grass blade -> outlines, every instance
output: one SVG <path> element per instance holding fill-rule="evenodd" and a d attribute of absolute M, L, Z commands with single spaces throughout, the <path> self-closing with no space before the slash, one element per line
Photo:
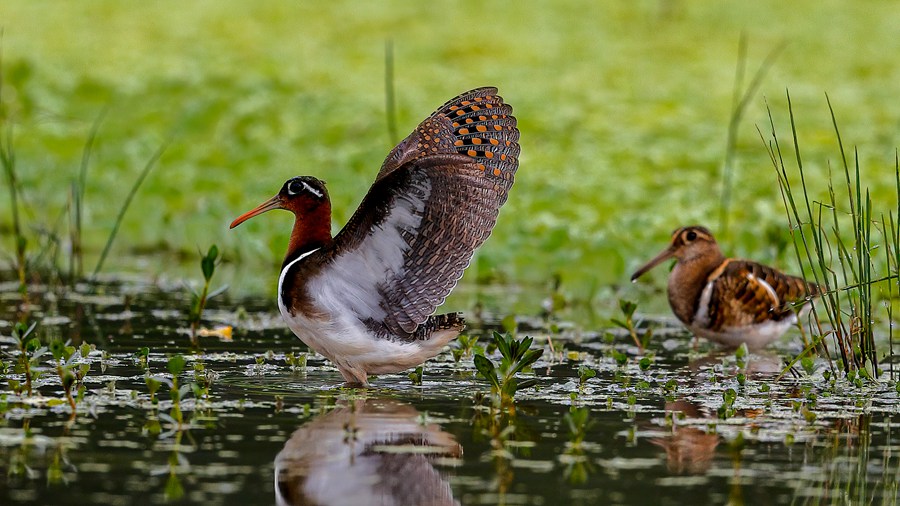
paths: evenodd
<path fill-rule="evenodd" d="M 116 220 L 99 259 L 91 277 L 92 281 L 95 278 L 101 269 L 113 243 L 125 214 L 133 199 L 141 185 L 167 148 L 171 141 L 171 138 L 163 142 L 146 163 L 142 171 L 130 190 L 117 216 Z"/>

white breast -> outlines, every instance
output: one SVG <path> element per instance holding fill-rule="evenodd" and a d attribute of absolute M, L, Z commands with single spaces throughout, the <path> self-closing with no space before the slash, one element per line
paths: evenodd
<path fill-rule="evenodd" d="M 325 274 L 319 274 L 307 282 L 307 288 L 314 314 L 291 314 L 280 296 L 285 275 L 293 265 L 312 254 L 315 250 L 302 255 L 285 266 L 279 278 L 278 291 L 278 306 L 283 318 L 291 330 L 313 350 L 335 363 L 348 382 L 365 383 L 366 375 L 398 372 L 420 364 L 438 354 L 446 343 L 458 334 L 451 330 L 435 333 L 426 341 L 407 341 L 391 340 L 376 336 L 360 321 L 359 309 L 371 308 L 363 317 L 375 317 L 381 309 L 375 304 L 361 304 L 362 300 L 377 299 L 377 295 L 360 289 L 359 282 L 367 280 L 365 270 L 355 276 L 349 271 L 334 271 L 334 264 L 330 265 Z"/>

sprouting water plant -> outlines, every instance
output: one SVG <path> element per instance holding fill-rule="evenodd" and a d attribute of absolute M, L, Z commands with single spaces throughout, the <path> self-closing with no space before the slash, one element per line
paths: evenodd
<path fill-rule="evenodd" d="M 634 314 L 638 304 L 631 301 L 619 299 L 619 307 L 622 312 L 624 319 L 611 318 L 610 323 L 627 331 L 638 347 L 642 351 L 648 346 L 652 335 L 652 329 L 648 329 L 641 334 L 638 330 L 634 321 Z"/>
<path fill-rule="evenodd" d="M 25 378 L 24 390 L 29 397 L 33 395 L 32 387 L 33 381 L 40 377 L 40 372 L 37 368 L 41 358 L 47 351 L 47 347 L 40 347 L 40 341 L 33 333 L 36 326 L 36 322 L 28 326 L 21 322 L 17 322 L 13 329 L 12 335 L 19 353 L 17 363 L 13 371 L 24 374 Z M 8 382 L 15 392 L 22 393 L 22 388 L 20 382 L 11 380 Z"/>
<path fill-rule="evenodd" d="M 215 271 L 216 263 L 219 253 L 216 245 L 212 245 L 206 254 L 201 257 L 201 267 L 204 278 L 204 284 L 200 293 L 194 292 L 190 314 L 191 332 L 192 346 L 198 346 L 197 333 L 202 318 L 202 314 L 209 299 L 223 292 L 227 287 L 227 285 L 211 293 L 209 291 L 212 277 Z"/>
<path fill-rule="evenodd" d="M 191 385 L 189 384 L 179 387 L 179 376 L 184 369 L 186 362 L 182 355 L 174 355 L 167 361 L 167 368 L 172 377 L 170 389 L 170 394 L 173 404 L 169 415 L 177 422 L 179 426 L 183 423 L 183 416 L 181 408 L 181 401 L 191 389 Z"/>
<path fill-rule="evenodd" d="M 459 363 L 462 358 L 476 355 L 480 349 L 481 354 L 485 354 L 483 348 L 476 346 L 479 339 L 478 335 L 468 335 L 462 334 L 457 339 L 458 347 L 452 349 L 451 352 L 455 363 Z"/>
<path fill-rule="evenodd" d="M 65 394 L 66 399 L 72 411 L 72 417 L 76 412 L 76 404 L 72 394 L 72 390 L 77 380 L 75 373 L 73 372 L 78 365 L 77 361 L 80 356 L 80 352 L 73 346 L 69 345 L 58 339 L 51 342 L 49 349 L 56 364 L 56 370 Z"/>
<path fill-rule="evenodd" d="M 290 367 L 292 373 L 296 374 L 300 372 L 305 372 L 307 365 L 308 354 L 304 352 L 296 353 L 290 352 L 285 355 L 285 361 Z"/>
<path fill-rule="evenodd" d="M 563 475 L 572 484 L 580 484 L 586 482 L 589 475 L 594 469 L 584 453 L 584 440 L 588 430 L 594 424 L 590 417 L 590 413 L 588 407 L 571 407 L 563 419 L 569 431 L 569 440 L 563 453 L 560 457 L 560 461 L 567 465 Z"/>
<path fill-rule="evenodd" d="M 584 364 L 579 365 L 577 372 L 579 376 L 579 383 L 578 387 L 580 392 L 584 392 L 585 385 L 590 378 L 596 377 L 597 373 L 595 370 Z"/>
<path fill-rule="evenodd" d="M 198 359 L 193 363 L 194 380 L 191 384 L 191 388 L 195 398 L 199 400 L 203 399 L 208 401 L 211 386 L 213 382 L 218 376 L 216 372 L 208 368 L 202 359 Z"/>
<path fill-rule="evenodd" d="M 418 386 L 422 386 L 422 381 L 424 370 L 424 366 L 420 365 L 415 368 L 415 370 L 409 373 L 408 376 L 414 385 Z"/>
<path fill-rule="evenodd" d="M 493 342 L 501 354 L 501 362 L 497 365 L 484 355 L 475 355 L 473 360 L 478 373 L 490 382 L 492 395 L 496 404 L 507 406 L 513 403 L 515 394 L 518 390 L 532 386 L 536 384 L 536 379 L 531 379 L 520 382 L 516 377 L 517 373 L 522 372 L 536 362 L 543 354 L 543 349 L 534 350 L 530 349 L 533 340 L 530 336 L 517 341 L 510 334 L 502 335 L 495 331 L 493 335 Z"/>

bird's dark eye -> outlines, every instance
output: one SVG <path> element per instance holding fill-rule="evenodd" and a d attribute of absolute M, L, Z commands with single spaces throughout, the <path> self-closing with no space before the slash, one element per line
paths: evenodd
<path fill-rule="evenodd" d="M 697 235 L 695 231 L 688 231 L 685 235 L 686 240 L 689 241 L 694 241 L 697 237 Z"/>
<path fill-rule="evenodd" d="M 303 189 L 303 184 L 299 181 L 291 181 L 288 185 L 288 190 L 289 194 L 294 195 L 300 193 Z"/>

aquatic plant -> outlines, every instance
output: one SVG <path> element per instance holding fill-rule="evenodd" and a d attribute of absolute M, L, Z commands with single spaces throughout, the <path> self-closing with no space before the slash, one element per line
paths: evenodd
<path fill-rule="evenodd" d="M 408 374 L 409 379 L 412 381 L 413 385 L 420 386 L 422 385 L 422 381 L 424 369 L 423 365 L 418 365 L 413 371 Z"/>
<path fill-rule="evenodd" d="M 205 255 L 201 255 L 201 267 L 204 278 L 204 285 L 199 293 L 192 290 L 192 302 L 189 319 L 191 326 L 191 340 L 194 347 L 198 346 L 198 329 L 202 318 L 202 314 L 209 299 L 223 292 L 227 287 L 227 285 L 211 293 L 209 291 L 212 277 L 215 271 L 217 258 L 219 253 L 217 247 L 214 243 Z"/>
<path fill-rule="evenodd" d="M 83 215 L 84 211 L 83 207 L 87 180 L 87 171 L 99 129 L 108 109 L 103 109 L 94 122 L 83 146 L 81 161 L 79 166 L 78 175 L 73 181 L 71 185 L 69 213 L 70 225 L 70 246 L 69 269 L 69 279 L 71 283 L 83 276 Z"/>
<path fill-rule="evenodd" d="M 180 427 L 183 422 L 183 416 L 181 408 L 181 401 L 191 389 L 191 384 L 179 386 L 179 376 L 185 367 L 186 361 L 182 355 L 175 355 L 170 357 L 167 363 L 167 370 L 172 376 L 170 388 L 170 397 L 172 401 L 172 407 L 170 411 L 170 417 L 176 421 Z"/>
<path fill-rule="evenodd" d="M 590 378 L 596 377 L 597 373 L 595 370 L 584 364 L 580 364 L 577 370 L 579 379 L 578 388 L 580 392 L 584 392 L 585 385 Z"/>
<path fill-rule="evenodd" d="M 501 362 L 496 365 L 483 354 L 476 354 L 473 359 L 475 366 L 481 376 L 490 382 L 492 395 L 495 400 L 495 404 L 506 405 L 511 404 L 517 391 L 536 384 L 536 379 L 520 381 L 516 378 L 516 374 L 525 370 L 537 361 L 542 356 L 544 349 L 530 350 L 534 338 L 526 337 L 518 341 L 508 334 L 504 335 L 494 331 L 492 342 L 501 353 Z"/>
<path fill-rule="evenodd" d="M 39 339 L 33 333 L 37 323 L 35 322 L 28 326 L 21 322 L 17 322 L 12 331 L 12 336 L 19 354 L 14 371 L 18 373 L 23 373 L 25 377 L 25 381 L 24 390 L 29 397 L 33 395 L 32 384 L 40 375 L 41 371 L 37 370 L 41 358 L 47 351 L 47 347 L 42 347 Z M 20 382 L 15 380 L 9 380 L 9 384 L 12 389 L 17 392 L 21 392 L 22 388 Z"/>
<path fill-rule="evenodd" d="M 95 279 L 102 267 L 109 253 L 120 228 L 123 219 L 139 189 L 149 174 L 166 150 L 171 140 L 170 138 L 162 143 L 150 157 L 130 189 L 120 208 L 113 226 L 93 272 L 91 278 Z"/>
<path fill-rule="evenodd" d="M 458 346 L 450 350 L 455 363 L 459 363 L 462 358 L 472 356 L 479 353 L 484 355 L 484 348 L 477 346 L 477 344 L 479 337 L 473 334 L 469 335 L 465 334 L 460 334 L 456 340 Z"/>
<path fill-rule="evenodd" d="M 50 343 L 49 350 L 56 364 L 56 370 L 65 394 L 66 399 L 71 409 L 73 418 L 76 412 L 76 404 L 72 394 L 72 389 L 77 380 L 75 373 L 73 372 L 78 365 L 77 361 L 80 356 L 80 352 L 74 346 L 68 345 L 58 338 Z M 89 371 L 90 364 L 85 364 Z M 83 371 L 82 377 L 86 374 L 86 370 Z"/>
<path fill-rule="evenodd" d="M 634 321 L 634 314 L 638 305 L 630 300 L 619 299 L 619 307 L 624 319 L 613 318 L 609 321 L 614 325 L 627 331 L 638 347 L 642 351 L 648 346 L 652 335 L 652 329 L 648 328 L 643 333 L 639 333 L 636 325 Z"/>
<path fill-rule="evenodd" d="M 568 430 L 568 440 L 564 451 L 559 460 L 566 465 L 564 476 L 570 484 L 581 484 L 586 482 L 594 468 L 589 459 L 586 458 L 583 444 L 588 430 L 595 423 L 590 417 L 590 410 L 586 407 L 571 407 L 564 417 L 564 422 Z"/>
<path fill-rule="evenodd" d="M 728 230 L 735 154 L 737 146 L 738 131 L 743 117 L 749 104 L 759 88 L 765 76 L 771 68 L 776 58 L 784 48 L 783 44 L 772 49 L 757 69 L 748 86 L 742 91 L 744 76 L 747 65 L 747 38 L 745 33 L 741 33 L 739 40 L 737 65 L 735 73 L 731 114 L 729 120 L 725 154 L 722 169 L 722 184 L 719 202 L 719 224 L 717 228 L 721 236 L 727 236 Z"/>
<path fill-rule="evenodd" d="M 308 353 L 304 352 L 300 352 L 298 353 L 290 352 L 285 355 L 285 361 L 290 367 L 292 373 L 296 374 L 299 372 L 305 372 L 307 365 Z"/>
<path fill-rule="evenodd" d="M 12 129 L 10 125 L 6 133 L 6 141 L 3 140 L 3 133 L 0 131 L 0 162 L 2 166 L 10 194 L 10 205 L 12 220 L 15 256 L 15 269 L 17 273 L 19 284 L 19 290 L 23 297 L 27 297 L 26 270 L 26 257 L 27 239 L 22 230 L 19 203 L 19 188 L 16 171 L 16 159 L 12 144 Z"/>
<path fill-rule="evenodd" d="M 812 301 L 812 320 L 819 333 L 813 341 L 788 367 L 800 360 L 811 350 L 820 349 L 830 360 L 831 354 L 825 338 L 831 336 L 845 374 L 855 371 L 864 377 L 877 378 L 880 373 L 873 326 L 876 320 L 873 287 L 881 283 L 897 284 L 900 279 L 896 265 L 897 245 L 896 228 L 883 225 L 900 222 L 900 158 L 895 157 L 898 206 L 896 219 L 890 211 L 888 220 L 876 221 L 869 191 L 862 183 L 858 153 L 854 153 L 853 169 L 848 161 L 834 109 L 827 95 L 826 99 L 840 155 L 840 164 L 843 170 L 843 190 L 848 197 L 841 203 L 836 196 L 836 186 L 829 169 L 827 201 L 816 201 L 810 194 L 798 139 L 794 115 L 789 92 L 787 102 L 795 160 L 801 188 L 797 192 L 790 180 L 770 108 L 769 117 L 772 138 L 766 145 L 777 176 L 798 261 L 805 276 L 820 286 L 821 298 Z M 886 273 L 877 273 L 874 252 L 878 247 L 886 250 Z M 880 239 L 874 234 L 872 228 L 880 226 Z M 849 225 L 851 238 L 847 238 L 843 232 Z M 888 309 L 888 319 L 893 313 Z"/>

